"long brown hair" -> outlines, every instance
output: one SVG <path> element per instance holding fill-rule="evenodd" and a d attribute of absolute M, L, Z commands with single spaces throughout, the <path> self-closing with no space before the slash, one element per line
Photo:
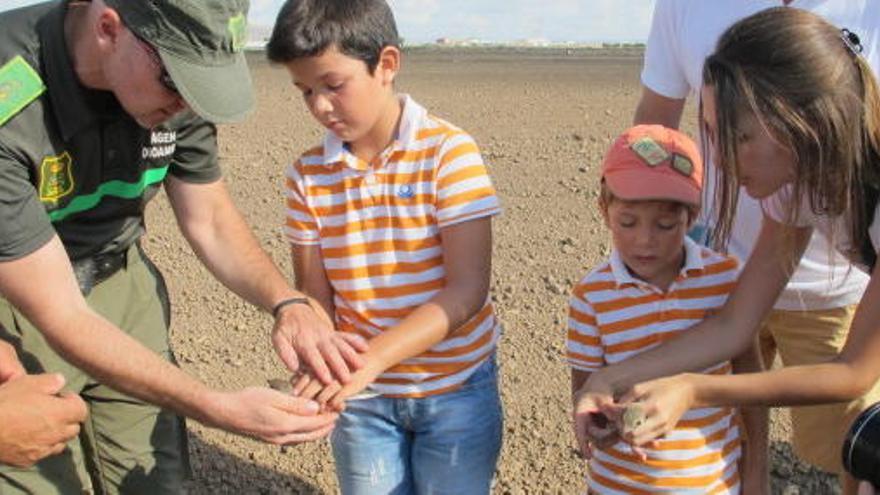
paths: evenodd
<path fill-rule="evenodd" d="M 717 129 L 714 146 L 718 178 L 715 206 L 719 216 L 715 240 L 717 247 L 725 246 L 730 234 L 739 188 L 737 176 L 737 125 L 740 117 L 754 114 L 778 142 L 792 151 L 795 157 L 796 169 L 786 220 L 795 221 L 800 204 L 808 204 L 814 213 L 834 217 L 847 214 L 848 232 L 855 250 L 867 239 L 867 222 L 873 212 L 866 211 L 862 183 L 869 181 L 875 184 L 880 175 L 880 91 L 867 63 L 845 39 L 841 31 L 818 16 L 799 9 L 779 7 L 760 12 L 736 23 L 722 35 L 714 53 L 704 62 L 703 83 L 714 88 L 716 99 Z"/>

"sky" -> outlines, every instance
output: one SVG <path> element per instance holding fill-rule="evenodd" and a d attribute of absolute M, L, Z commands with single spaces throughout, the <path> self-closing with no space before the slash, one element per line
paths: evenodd
<path fill-rule="evenodd" d="M 643 42 L 647 37 L 654 0 L 388 0 L 394 12 L 400 34 L 407 43 L 427 43 L 442 37 L 457 39 L 475 38 L 492 42 L 509 42 L 530 39 L 539 39 L 555 42 Z M 253 25 L 268 27 L 272 25 L 283 0 L 252 0 L 249 21 Z M 0 0 L 0 11 L 39 2 L 37 0 Z"/>

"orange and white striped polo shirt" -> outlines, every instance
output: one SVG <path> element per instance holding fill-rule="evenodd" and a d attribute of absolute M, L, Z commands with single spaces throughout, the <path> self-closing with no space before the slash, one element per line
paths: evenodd
<path fill-rule="evenodd" d="M 395 325 L 445 287 L 445 273 L 440 232 L 444 227 L 500 213 L 499 202 L 475 142 L 465 131 L 430 115 L 407 95 L 401 95 L 403 109 L 396 140 L 371 164 L 356 158 L 332 132 L 327 132 L 322 147 L 313 148 L 286 170 L 287 214 L 285 230 L 291 244 L 320 245 L 325 269 L 334 292 L 337 330 L 361 334 L 368 339 Z M 423 397 L 457 389 L 494 351 L 501 330 L 488 299 L 480 312 L 428 351 L 389 368 L 370 386 L 371 390 L 390 397 Z"/>
<path fill-rule="evenodd" d="M 574 288 L 570 304 L 567 357 L 572 368 L 591 373 L 604 366 L 620 362 L 654 347 L 686 330 L 706 317 L 708 311 L 721 307 L 734 287 L 738 272 L 737 259 L 716 253 L 685 238 L 685 266 L 666 292 L 632 276 L 615 250 L 609 260 L 596 268 Z M 740 432 L 734 408 L 695 408 L 687 411 L 675 429 L 659 440 L 656 448 L 646 448 L 647 461 L 643 462 L 633 455 L 629 446 L 621 441 L 607 449 L 596 449 L 589 465 L 589 488 L 598 494 L 669 493 L 739 493 Z M 703 371 L 714 374 L 730 374 L 732 369 L 729 362 L 724 362 Z"/>

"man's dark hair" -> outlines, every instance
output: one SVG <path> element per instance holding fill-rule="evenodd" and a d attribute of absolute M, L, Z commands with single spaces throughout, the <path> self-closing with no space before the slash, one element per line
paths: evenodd
<path fill-rule="evenodd" d="M 300 58 L 319 55 L 328 48 L 335 45 L 342 54 L 365 61 L 371 74 L 378 64 L 381 51 L 388 46 L 399 47 L 400 41 L 392 12 L 385 0 L 287 0 L 279 12 L 267 49 L 267 56 L 271 62 L 284 63 Z"/>

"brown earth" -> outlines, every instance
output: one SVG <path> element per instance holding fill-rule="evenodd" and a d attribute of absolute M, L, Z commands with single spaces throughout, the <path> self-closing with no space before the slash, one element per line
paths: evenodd
<path fill-rule="evenodd" d="M 609 253 L 609 242 L 595 206 L 598 165 L 609 142 L 629 124 L 638 96 L 639 52 L 605 51 L 422 50 L 407 53 L 398 86 L 432 111 L 469 131 L 480 145 L 505 208 L 495 223 L 494 296 L 505 331 L 500 347 L 502 396 L 505 409 L 505 436 L 495 492 L 502 494 L 539 493 L 579 493 L 583 486 L 583 467 L 574 450 L 569 422 L 569 379 L 563 351 L 568 291 L 576 281 Z M 230 294 L 210 277 L 178 233 L 164 197 L 149 210 L 146 246 L 166 274 L 174 301 L 172 344 L 182 367 L 213 386 L 227 388 L 266 384 L 266 380 L 285 373 L 269 342 L 270 319 Z M 220 157 L 232 194 L 263 245 L 287 273 L 291 273 L 286 243 L 281 234 L 282 208 L 281 178 L 283 166 L 319 140 L 323 132 L 314 124 L 282 69 L 271 67 L 255 54 L 252 65 L 259 107 L 245 123 L 220 129 Z M 190 450 L 195 476 L 192 493 L 336 493 L 333 463 L 326 442 L 291 447 L 285 454 L 277 448 L 190 423 Z M 774 493 L 837 493 L 837 487 L 828 477 L 794 461 L 786 444 L 787 422 L 777 414 L 774 423 Z M 693 108 L 688 110 L 684 128 L 694 130 Z"/>

